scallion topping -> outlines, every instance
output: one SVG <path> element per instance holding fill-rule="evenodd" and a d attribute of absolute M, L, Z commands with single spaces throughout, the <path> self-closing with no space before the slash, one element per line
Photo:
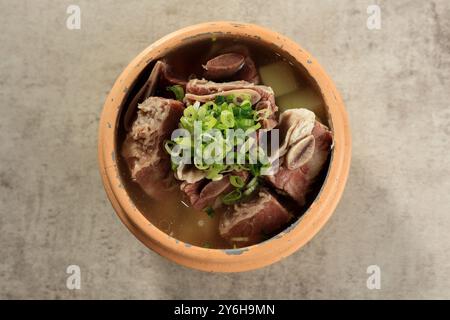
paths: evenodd
<path fill-rule="evenodd" d="M 176 100 L 183 101 L 184 95 L 184 90 L 182 86 L 180 85 L 174 85 L 166 88 L 166 90 L 171 91 L 174 93 Z"/>

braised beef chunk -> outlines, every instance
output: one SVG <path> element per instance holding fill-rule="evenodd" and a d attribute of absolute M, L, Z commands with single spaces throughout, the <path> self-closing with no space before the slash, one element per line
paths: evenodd
<path fill-rule="evenodd" d="M 259 242 L 263 240 L 268 236 L 279 230 L 288 223 L 292 216 L 278 201 L 269 191 L 262 189 L 250 201 L 244 201 L 229 208 L 229 211 L 224 213 L 221 218 L 219 226 L 219 230 L 222 237 L 239 246 L 251 245 Z"/>
<path fill-rule="evenodd" d="M 180 187 L 182 191 L 186 196 L 188 201 L 194 208 L 199 210 L 203 210 L 208 207 L 217 207 L 221 204 L 219 203 L 220 197 L 232 191 L 234 188 L 231 184 L 230 180 L 230 176 L 240 176 L 245 182 L 248 178 L 248 173 L 244 171 L 234 172 L 224 176 L 221 180 L 213 181 L 205 179 L 198 181 L 194 183 L 183 182 Z"/>
<path fill-rule="evenodd" d="M 274 175 L 266 176 L 266 179 L 281 193 L 289 196 L 301 206 L 305 204 L 306 197 L 312 185 L 324 166 L 331 150 L 332 140 L 332 135 L 328 128 L 314 119 L 312 129 L 308 122 L 312 120 L 301 116 L 303 109 L 297 109 L 289 115 L 289 118 L 281 119 L 280 127 L 284 124 L 285 120 L 290 122 L 289 130 L 280 130 L 282 143 L 280 154 L 282 164 L 278 170 Z M 295 122 L 295 118 L 300 121 Z"/>
<path fill-rule="evenodd" d="M 165 140 L 170 139 L 171 132 L 178 127 L 179 120 L 182 115 L 185 106 L 179 101 L 157 97 L 150 97 L 138 106 L 138 115 L 136 120 L 133 124 L 122 146 L 121 152 L 129 167 L 132 179 L 138 183 L 147 194 L 154 198 L 161 196 L 176 186 L 175 180 L 171 168 L 169 155 L 164 149 L 164 144 Z"/>
<path fill-rule="evenodd" d="M 220 95 L 236 94 L 240 91 L 245 90 L 245 91 L 249 90 L 258 94 L 259 99 L 256 99 L 255 94 L 251 95 L 252 99 L 252 103 L 256 103 L 256 110 L 263 112 L 267 109 L 268 118 L 261 120 L 261 127 L 264 129 L 269 130 L 273 128 L 277 125 L 277 114 L 278 108 L 275 102 L 275 96 L 273 91 L 269 86 L 259 85 L 245 81 L 235 81 L 219 83 L 202 79 L 193 79 L 188 82 L 186 86 L 186 101 L 192 101 L 196 99 L 199 101 L 206 101 L 213 100 L 215 96 Z"/>

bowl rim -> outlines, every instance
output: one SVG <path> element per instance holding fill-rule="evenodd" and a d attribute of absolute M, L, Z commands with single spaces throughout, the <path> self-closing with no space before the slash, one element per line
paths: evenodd
<path fill-rule="evenodd" d="M 198 24 L 182 28 L 163 37 L 146 48 L 133 59 L 118 77 L 105 101 L 100 120 L 98 136 L 98 157 L 99 167 L 104 187 L 110 201 L 120 219 L 133 234 L 145 245 L 159 254 L 179 264 L 199 270 L 215 272 L 234 272 L 251 270 L 269 265 L 293 253 L 313 238 L 329 219 L 342 195 L 349 172 L 351 156 L 351 138 L 348 117 L 340 95 L 332 81 L 314 57 L 292 40 L 276 32 L 254 24 L 226 21 L 217 21 Z M 320 190 L 314 201 L 303 215 L 284 230 L 270 239 L 252 246 L 236 249 L 212 249 L 195 246 L 173 238 L 156 227 L 136 208 L 122 184 L 117 163 L 117 153 L 116 136 L 122 103 L 127 97 L 128 90 L 144 68 L 150 63 L 186 41 L 194 40 L 206 36 L 236 36 L 273 44 L 288 54 L 300 64 L 315 82 L 327 107 L 334 138 L 334 147 L 327 174 Z"/>

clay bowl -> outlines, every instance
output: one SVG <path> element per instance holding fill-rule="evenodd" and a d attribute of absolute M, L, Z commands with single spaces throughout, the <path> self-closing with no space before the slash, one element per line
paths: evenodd
<path fill-rule="evenodd" d="M 307 243 L 323 226 L 331 216 L 343 192 L 349 171 L 351 152 L 351 141 L 349 125 L 343 102 L 332 81 L 319 64 L 309 53 L 291 40 L 277 33 L 256 25 L 230 22 L 212 22 L 187 27 L 170 34 L 152 44 L 131 61 L 116 81 L 105 102 L 99 127 L 98 155 L 100 172 L 106 192 L 118 216 L 131 232 L 145 245 L 159 254 L 179 264 L 196 269 L 214 272 L 237 272 L 259 268 L 273 263 L 291 254 Z M 334 137 L 334 147 L 325 181 L 317 197 L 303 216 L 288 228 L 271 239 L 259 244 L 239 249 L 209 249 L 190 245 L 174 239 L 150 223 L 134 205 L 123 186 L 118 168 L 117 157 L 118 152 L 116 142 L 120 113 L 129 90 L 148 63 L 164 55 L 173 48 L 190 41 L 204 37 L 220 37 L 224 35 L 241 38 L 250 38 L 266 45 L 276 46 L 294 61 L 301 65 L 321 94 L 325 102 L 330 124 Z"/>

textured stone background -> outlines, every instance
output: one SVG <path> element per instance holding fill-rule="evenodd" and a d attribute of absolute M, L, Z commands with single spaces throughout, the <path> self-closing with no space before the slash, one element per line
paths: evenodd
<path fill-rule="evenodd" d="M 376 1 L 382 8 L 382 30 L 371 31 L 366 28 L 366 8 L 374 1 L 226 1 L 99 1 L 0 1 L 0 146 L 0 298 L 351 298 L 450 298 L 450 75 L 450 1 Z M 345 100 L 353 132 L 353 161 L 346 191 L 333 217 L 321 232 L 304 248 L 280 263 L 260 270 L 239 274 L 213 275 L 180 267 L 149 251 L 129 233 L 116 216 L 104 193 L 97 168 L 96 153 L 97 127 L 102 104 L 115 79 L 132 58 L 153 41 L 174 30 L 194 23 L 219 19 L 258 23 L 289 36 L 315 55 L 334 80 Z M 65 28 L 66 7 L 73 3 L 80 5 L 82 12 L 81 30 L 71 31 Z M 82 290 L 70 291 L 65 287 L 66 266 L 78 264 L 82 272 Z M 372 264 L 380 265 L 382 273 L 382 290 L 368 290 L 366 268 Z"/>

